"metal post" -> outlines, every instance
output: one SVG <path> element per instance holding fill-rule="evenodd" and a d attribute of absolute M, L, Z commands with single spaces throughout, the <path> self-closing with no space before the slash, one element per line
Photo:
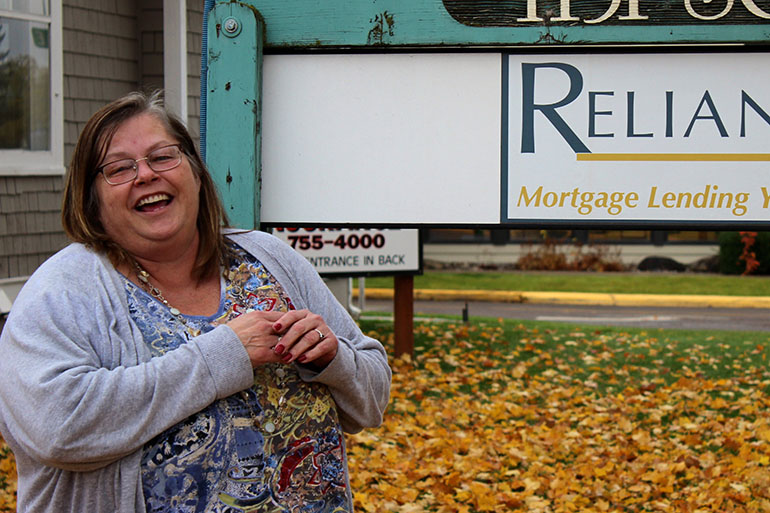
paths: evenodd
<path fill-rule="evenodd" d="M 358 308 L 361 313 L 365 310 L 365 277 L 361 276 L 358 280 Z"/>
<path fill-rule="evenodd" d="M 413 357 L 414 350 L 413 307 L 414 309 L 413 292 L 413 276 L 409 275 L 399 275 L 394 278 L 394 319 L 395 357 L 397 358 L 406 352 Z"/>

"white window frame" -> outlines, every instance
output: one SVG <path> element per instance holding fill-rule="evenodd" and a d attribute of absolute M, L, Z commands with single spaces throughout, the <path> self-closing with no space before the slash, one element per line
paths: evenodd
<path fill-rule="evenodd" d="M 48 23 L 50 27 L 49 38 L 50 66 L 50 132 L 50 147 L 48 151 L 14 150 L 0 150 L 0 176 L 63 175 L 66 169 L 63 162 L 64 152 L 63 87 L 62 64 L 63 60 L 62 43 L 62 9 L 61 0 L 50 0 L 50 17 L 22 13 L 14 11 L 0 10 L 0 16 L 14 19 L 44 23 Z"/>
<path fill-rule="evenodd" d="M 187 98 L 188 91 L 187 84 L 187 39 L 186 0 L 163 0 L 164 37 L 164 89 L 165 105 L 186 123 L 188 115 Z"/>

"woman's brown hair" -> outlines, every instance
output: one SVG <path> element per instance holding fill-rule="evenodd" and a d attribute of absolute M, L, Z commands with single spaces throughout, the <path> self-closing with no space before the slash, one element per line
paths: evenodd
<path fill-rule="evenodd" d="M 99 167 L 116 131 L 125 121 L 141 114 L 148 113 L 154 116 L 163 124 L 170 135 L 179 141 L 181 151 L 188 159 L 193 170 L 201 181 L 197 224 L 200 242 L 192 277 L 199 280 L 219 271 L 219 265 L 225 261 L 227 251 L 222 229 L 229 224 L 214 183 L 183 122 L 165 108 L 160 90 L 149 95 L 139 92 L 132 92 L 99 109 L 87 122 L 78 139 L 65 180 L 62 210 L 62 222 L 65 232 L 73 241 L 82 243 L 107 255 L 113 265 L 131 264 L 134 260 L 126 251 L 108 237 L 100 220 L 98 196 L 93 185 L 100 172 Z"/>

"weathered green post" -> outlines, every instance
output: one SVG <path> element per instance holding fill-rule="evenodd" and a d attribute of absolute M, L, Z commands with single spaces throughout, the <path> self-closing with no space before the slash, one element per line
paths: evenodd
<path fill-rule="evenodd" d="M 253 229 L 259 226 L 261 147 L 261 136 L 260 125 L 262 62 L 265 28 L 262 18 L 254 8 L 238 2 L 217 3 L 209 13 L 208 36 L 207 125 L 212 136 L 207 138 L 206 157 L 209 167 L 222 196 L 226 211 L 233 225 L 245 229 Z"/>

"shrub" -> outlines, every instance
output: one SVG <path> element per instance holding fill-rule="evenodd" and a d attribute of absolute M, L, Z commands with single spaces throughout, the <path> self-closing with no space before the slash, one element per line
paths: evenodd
<path fill-rule="evenodd" d="M 624 271 L 625 267 L 620 258 L 620 249 L 613 250 L 605 245 L 585 245 L 578 243 L 567 243 L 546 239 L 542 243 L 523 245 L 524 253 L 517 261 L 516 268 L 522 270 L 575 271 L 594 271 L 598 272 L 617 271 Z"/>
<path fill-rule="evenodd" d="M 719 273 L 732 275 L 743 274 L 746 270 L 746 261 L 741 258 L 744 253 L 745 246 L 740 232 L 721 232 L 719 235 Z M 770 232 L 756 232 L 754 244 L 750 248 L 759 264 L 752 274 L 763 275 L 770 275 Z"/>

